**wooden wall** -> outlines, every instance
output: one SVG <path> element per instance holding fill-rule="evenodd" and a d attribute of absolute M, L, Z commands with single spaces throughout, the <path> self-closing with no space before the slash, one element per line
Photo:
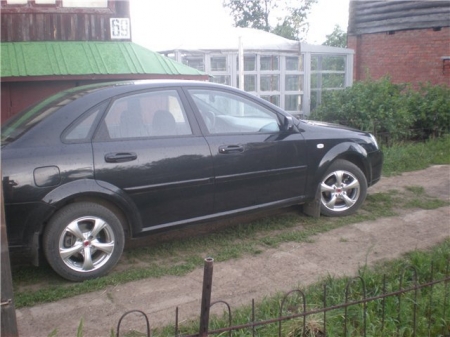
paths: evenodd
<path fill-rule="evenodd" d="M 61 6 L 61 1 L 57 1 L 56 5 L 38 6 L 32 1 L 28 1 L 27 5 L 9 5 L 3 0 L 1 2 L 1 42 L 37 41 L 111 41 L 110 18 L 129 18 L 129 0 L 108 1 L 108 8 L 69 8 Z"/>
<path fill-rule="evenodd" d="M 450 24 L 450 1 L 434 0 L 410 1 L 401 0 L 379 1 L 369 1 L 351 0 L 349 16 L 348 35 L 356 35 L 405 30 L 426 28 L 443 27 L 448 27 Z"/>

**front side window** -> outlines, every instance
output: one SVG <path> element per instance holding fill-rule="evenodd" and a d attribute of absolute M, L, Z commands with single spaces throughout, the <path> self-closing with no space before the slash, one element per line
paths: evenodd
<path fill-rule="evenodd" d="M 189 91 L 199 111 L 210 134 L 237 133 L 271 133 L 280 131 L 280 124 L 277 114 L 271 111 L 263 106 L 245 98 L 231 93 L 217 90 L 201 89 L 193 89 Z"/>
<path fill-rule="evenodd" d="M 101 140 L 116 139 L 125 139 L 172 136 L 190 135 L 192 132 L 180 99 L 176 90 L 165 90 L 136 94 L 120 98 L 114 101 L 110 108 L 98 133 L 97 139 Z"/>

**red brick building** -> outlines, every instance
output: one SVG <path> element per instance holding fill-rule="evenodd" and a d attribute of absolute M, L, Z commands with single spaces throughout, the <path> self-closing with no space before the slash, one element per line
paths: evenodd
<path fill-rule="evenodd" d="M 363 80 L 369 78 L 378 79 L 387 75 L 396 83 L 418 83 L 445 84 L 450 85 L 450 1 L 363 1 L 351 0 L 348 31 L 348 48 L 355 50 L 354 69 L 354 81 Z"/>

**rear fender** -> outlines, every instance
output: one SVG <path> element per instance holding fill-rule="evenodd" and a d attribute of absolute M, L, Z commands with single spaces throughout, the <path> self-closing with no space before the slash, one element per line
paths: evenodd
<path fill-rule="evenodd" d="M 96 180 L 90 179 L 81 179 L 63 185 L 53 190 L 44 197 L 42 201 L 56 209 L 58 209 L 71 202 L 82 199 L 87 199 L 102 201 L 102 200 L 114 205 L 122 212 L 127 221 L 131 236 L 142 231 L 142 221 L 139 215 L 137 208 L 131 199 L 120 189 L 108 183 L 102 181 L 101 187 Z"/>

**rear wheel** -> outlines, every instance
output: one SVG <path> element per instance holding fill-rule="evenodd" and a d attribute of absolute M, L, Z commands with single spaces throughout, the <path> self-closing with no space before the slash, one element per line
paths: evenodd
<path fill-rule="evenodd" d="M 88 202 L 81 202 L 68 205 L 53 216 L 45 230 L 43 238 L 43 249 L 48 262 L 59 275 L 71 281 L 81 281 L 99 277 L 104 275 L 114 267 L 120 258 L 124 245 L 124 233 L 122 223 L 119 217 L 109 209 L 101 205 Z"/>
<path fill-rule="evenodd" d="M 367 191 L 367 181 L 365 175 L 357 166 L 350 162 L 343 160 L 336 160 L 327 171 L 322 180 L 320 185 L 321 197 L 321 213 L 328 216 L 342 216 L 349 215 L 355 212 L 359 209 L 366 197 Z"/>

